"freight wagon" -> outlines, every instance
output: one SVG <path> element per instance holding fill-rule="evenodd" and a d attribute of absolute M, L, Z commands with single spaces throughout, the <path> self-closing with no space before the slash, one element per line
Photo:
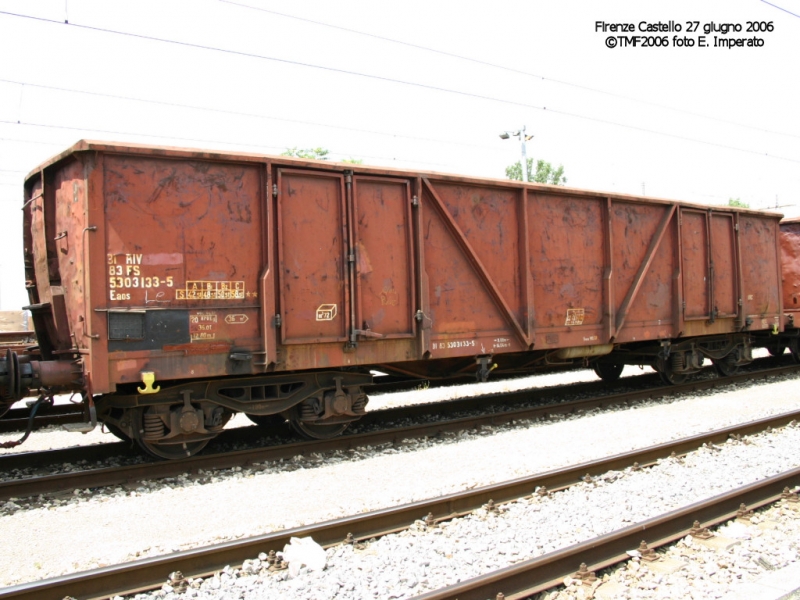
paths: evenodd
<path fill-rule="evenodd" d="M 782 354 L 789 349 L 795 362 L 800 362 L 800 329 L 796 328 L 800 320 L 800 217 L 785 219 L 780 222 L 780 238 L 782 281 L 782 300 L 784 311 L 784 332 L 777 336 L 772 336 L 762 345 L 766 345 L 771 354 L 776 355 Z"/>
<path fill-rule="evenodd" d="M 471 375 L 485 381 L 491 372 L 521 373 L 584 362 L 606 380 L 618 377 L 624 364 L 649 364 L 673 384 L 699 369 L 707 357 L 725 374 L 750 361 L 752 340 L 783 332 L 778 215 L 551 186 L 278 157 L 82 141 L 32 171 L 26 180 L 23 210 L 25 272 L 38 345 L 25 354 L 7 350 L 0 372 L 6 405 L 30 394 L 81 393 L 87 412 L 119 436 L 134 439 L 147 451 L 165 459 L 190 455 L 202 449 L 236 411 L 262 422 L 287 421 L 303 435 L 322 438 L 336 435 L 364 414 L 373 371 L 426 379 Z"/>

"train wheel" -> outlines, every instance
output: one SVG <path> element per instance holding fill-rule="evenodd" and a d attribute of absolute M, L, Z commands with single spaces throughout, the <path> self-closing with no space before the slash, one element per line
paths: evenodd
<path fill-rule="evenodd" d="M 210 440 L 206 439 L 195 441 L 190 441 L 179 443 L 167 444 L 138 439 L 137 442 L 142 449 L 149 454 L 155 457 L 171 460 L 193 456 L 205 448 Z"/>
<path fill-rule="evenodd" d="M 712 360 L 712 362 L 719 375 L 725 377 L 732 376 L 739 372 L 739 368 L 736 364 L 736 357 L 732 354 L 729 355 L 719 360 Z"/>
<path fill-rule="evenodd" d="M 198 439 L 192 439 L 192 434 L 185 435 L 178 438 L 159 438 L 159 433 L 162 437 L 166 432 L 163 424 L 157 415 L 150 413 L 146 414 L 148 409 L 145 407 L 134 410 L 136 414 L 132 415 L 134 425 L 133 430 L 138 444 L 145 452 L 155 457 L 170 460 L 191 457 L 204 449 L 211 439 L 216 436 L 206 434 Z M 153 437 L 147 440 L 148 435 Z"/>
<path fill-rule="evenodd" d="M 659 359 L 657 370 L 662 380 L 669 385 L 679 385 L 685 382 L 688 378 L 688 374 L 682 372 L 684 365 L 684 356 L 681 354 L 672 354 L 668 360 Z"/>
<path fill-rule="evenodd" d="M 301 421 L 293 418 L 290 422 L 291 427 L 298 433 L 310 439 L 317 439 L 321 440 L 334 438 L 340 435 L 346 430 L 350 423 L 344 423 L 326 424 Z"/>
<path fill-rule="evenodd" d="M 115 425 L 106 422 L 104 425 L 109 432 L 120 440 L 126 442 L 130 441 L 130 439 L 120 428 Z"/>
<path fill-rule="evenodd" d="M 248 419 L 255 424 L 266 429 L 278 429 L 284 427 L 286 420 L 284 416 L 275 414 L 271 415 L 258 415 L 246 414 Z"/>
<path fill-rule="evenodd" d="M 669 385 L 679 385 L 684 383 L 688 379 L 688 375 L 684 373 L 677 373 L 671 370 L 672 369 L 668 369 L 664 371 L 659 371 L 659 374 L 663 382 Z"/>
<path fill-rule="evenodd" d="M 600 379 L 606 382 L 615 382 L 619 379 L 624 368 L 624 364 L 606 363 L 595 363 L 593 367 L 594 371 Z"/>

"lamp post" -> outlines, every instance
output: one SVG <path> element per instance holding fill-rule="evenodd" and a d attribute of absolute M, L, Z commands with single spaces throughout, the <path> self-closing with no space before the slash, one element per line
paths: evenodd
<path fill-rule="evenodd" d="M 511 137 L 519 137 L 521 142 L 521 155 L 522 159 L 521 166 L 521 178 L 524 183 L 528 180 L 527 163 L 526 142 L 533 138 L 535 136 L 526 134 L 526 126 L 523 125 L 521 129 L 515 132 L 509 131 L 505 131 L 498 136 L 502 139 L 508 139 Z"/>

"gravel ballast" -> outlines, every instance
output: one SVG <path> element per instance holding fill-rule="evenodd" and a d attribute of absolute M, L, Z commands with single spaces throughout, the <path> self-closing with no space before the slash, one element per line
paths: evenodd
<path fill-rule="evenodd" d="M 299 458 L 283 464 L 208 476 L 205 481 L 152 482 L 133 490 L 119 489 L 103 493 L 83 492 L 29 509 L 27 501 L 11 502 L 15 506 L 1 507 L 0 526 L 4 538 L 17 540 L 14 546 L 0 547 L 0 575 L 5 585 L 244 536 L 253 535 L 426 498 L 548 470 L 798 408 L 795 391 L 798 378 L 786 377 L 778 381 L 740 386 L 717 394 L 702 394 L 663 404 L 649 404 L 623 410 L 602 412 L 555 422 L 485 429 L 477 433 L 465 433 L 451 439 L 415 441 L 395 448 L 363 449 L 336 456 Z"/>
<path fill-rule="evenodd" d="M 409 530 L 371 542 L 363 548 L 342 545 L 329 549 L 324 571 L 303 569 L 293 578 L 288 571 L 270 572 L 258 559 L 194 584 L 183 594 L 172 593 L 169 586 L 156 594 L 140 595 L 136 598 L 176 598 L 219 599 L 224 597 L 249 599 L 279 598 L 356 600 L 366 598 L 402 598 L 418 595 L 617 530 L 794 467 L 793 449 L 800 443 L 800 427 L 796 425 L 778 431 L 749 437 L 746 443 L 731 441 L 720 447 L 700 449 L 684 458 L 662 460 L 653 468 L 637 471 L 610 472 L 591 483 L 582 483 L 548 497 L 533 496 L 489 510 L 485 508 L 464 517 L 431 528 L 418 521 Z M 666 586 L 658 594 L 632 594 L 638 598 L 689 598 L 702 591 L 704 599 L 719 591 L 723 582 L 737 583 L 766 570 L 759 562 L 778 569 L 800 558 L 798 539 L 768 548 L 769 539 L 760 539 L 756 551 L 728 552 L 724 568 L 705 559 L 693 570 L 709 576 L 702 586 Z M 638 577 L 619 576 L 615 579 L 634 592 L 647 589 L 658 577 L 645 578 L 643 565 L 628 566 L 629 573 L 642 569 Z M 703 548 L 688 537 L 677 552 Z M 732 526 L 722 530 L 743 537 L 750 534 Z M 552 600 L 579 596 L 566 593 L 548 595 Z M 710 577 L 725 568 L 729 576 Z"/>
<path fill-rule="evenodd" d="M 780 590 L 789 591 L 800 586 L 800 550 L 797 543 L 800 538 L 800 511 L 796 505 L 781 502 L 758 511 L 748 520 L 736 519 L 711 530 L 717 539 L 711 542 L 725 547 L 710 546 L 690 536 L 655 553 L 660 558 L 654 562 L 644 561 L 636 550 L 631 551 L 632 558 L 622 565 L 597 574 L 599 578 L 591 587 L 597 600 L 692 599 L 721 598 L 725 600 L 776 600 L 784 595 Z M 589 595 L 585 585 L 569 576 L 562 587 L 538 595 L 532 600 L 579 600 Z M 769 581 L 778 579 L 779 585 Z"/>

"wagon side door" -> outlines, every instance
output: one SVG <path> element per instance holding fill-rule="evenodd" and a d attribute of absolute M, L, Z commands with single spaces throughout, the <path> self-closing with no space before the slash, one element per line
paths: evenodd
<path fill-rule="evenodd" d="M 356 276 L 355 285 L 354 332 L 357 343 L 396 338 L 409 338 L 415 336 L 414 303 L 415 297 L 411 213 L 411 184 L 408 180 L 383 177 L 355 176 L 352 181 L 353 215 L 352 233 Z"/>
<path fill-rule="evenodd" d="M 411 223 L 411 183 L 406 179 L 371 176 L 354 176 L 350 173 L 277 169 L 278 198 L 277 203 L 279 240 L 281 344 L 305 344 L 344 342 L 350 349 L 393 338 L 412 338 L 415 334 L 413 261 Z"/>
<path fill-rule="evenodd" d="M 279 169 L 277 173 L 278 198 L 277 202 L 278 250 L 280 290 L 280 343 L 285 344 L 301 344 L 346 341 L 349 325 L 349 287 L 347 283 L 347 232 L 344 175 L 328 172 Z"/>
<path fill-rule="evenodd" d="M 684 302 L 684 319 L 689 320 L 713 320 L 738 316 L 738 274 L 735 245 L 735 226 L 733 214 L 728 213 L 687 209 L 682 209 L 681 228 L 681 242 Z"/>

